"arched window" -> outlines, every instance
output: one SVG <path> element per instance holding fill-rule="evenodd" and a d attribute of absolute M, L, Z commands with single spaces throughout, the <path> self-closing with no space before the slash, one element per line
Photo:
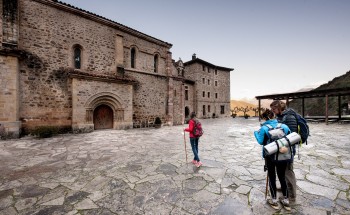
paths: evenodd
<path fill-rule="evenodd" d="M 157 73 L 158 71 L 158 63 L 159 59 L 158 61 L 158 55 L 156 55 L 158 54 L 154 55 L 154 72 Z"/>
<path fill-rule="evenodd" d="M 74 53 L 73 62 L 74 60 L 74 68 L 77 69 L 81 69 L 81 60 L 82 50 L 80 46 L 76 45 L 73 49 Z"/>
<path fill-rule="evenodd" d="M 132 48 L 131 51 L 131 68 L 135 68 L 135 62 L 136 56 L 136 52 L 135 48 Z"/>

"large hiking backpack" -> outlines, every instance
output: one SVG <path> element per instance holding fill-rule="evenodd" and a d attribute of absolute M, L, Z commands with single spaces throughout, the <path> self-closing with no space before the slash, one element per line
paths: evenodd
<path fill-rule="evenodd" d="M 298 127 L 298 134 L 300 135 L 301 139 L 301 143 L 306 143 L 307 145 L 307 141 L 309 134 L 309 127 L 306 120 L 301 115 L 297 113 L 293 110 L 292 111 L 292 112 L 295 117 L 297 121 Z"/>
<path fill-rule="evenodd" d="M 271 143 L 276 141 L 276 144 L 278 148 L 277 152 L 274 154 L 269 156 L 276 162 L 284 162 L 291 161 L 293 158 L 291 144 L 288 139 L 285 139 L 289 142 L 289 146 L 284 146 L 280 148 L 278 142 L 280 139 L 285 138 L 286 138 L 286 135 L 282 127 L 282 123 L 278 123 L 276 127 L 275 128 L 268 124 L 264 126 L 268 127 L 268 132 L 267 136 L 268 136 L 267 144 Z"/>
<path fill-rule="evenodd" d="M 197 120 L 194 120 L 195 126 L 194 124 L 193 135 L 196 137 L 201 137 L 203 134 L 204 133 L 202 127 L 201 123 Z"/>

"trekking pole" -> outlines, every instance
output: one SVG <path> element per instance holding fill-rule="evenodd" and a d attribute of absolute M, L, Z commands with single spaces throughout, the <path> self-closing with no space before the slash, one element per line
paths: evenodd
<path fill-rule="evenodd" d="M 267 161 L 265 157 L 265 161 L 264 170 L 265 171 L 267 172 L 266 180 L 266 184 L 265 197 L 265 201 L 267 199 L 268 187 L 268 182 L 269 178 L 267 165 Z"/>
<path fill-rule="evenodd" d="M 186 160 L 186 164 L 188 162 L 187 159 L 187 155 L 186 142 L 185 131 L 183 131 L 184 133 L 184 144 L 185 148 Z"/>
<path fill-rule="evenodd" d="M 265 201 L 267 199 L 268 187 L 268 182 L 269 178 L 268 173 L 267 171 L 266 181 L 266 185 L 265 196 Z"/>

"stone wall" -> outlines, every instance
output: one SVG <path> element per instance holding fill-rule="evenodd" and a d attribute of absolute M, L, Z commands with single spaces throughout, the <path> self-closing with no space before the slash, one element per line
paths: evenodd
<path fill-rule="evenodd" d="M 8 137 L 19 137 L 19 135 L 21 124 L 19 121 L 19 117 L 18 113 L 19 107 L 18 77 L 18 61 L 17 57 L 9 56 L 4 56 L 0 55 L 0 122 L 2 129 L 1 135 L 0 133 L 1 138 Z"/>
<path fill-rule="evenodd" d="M 184 97 L 184 106 L 189 108 L 189 115 L 192 112 L 196 112 L 198 115 L 198 112 L 196 104 L 196 100 L 197 98 L 195 85 L 191 84 L 185 83 L 183 87 L 184 89 L 184 93 L 185 93 L 187 87 L 188 93 L 188 99 L 187 101 Z M 185 98 L 185 95 L 184 96 Z"/>
<path fill-rule="evenodd" d="M 176 125 L 180 125 L 184 123 L 184 113 L 185 115 L 184 108 L 184 86 L 182 81 L 176 80 L 178 81 L 174 81 L 174 86 L 173 90 L 174 95 L 173 104 L 173 124 Z"/>
<path fill-rule="evenodd" d="M 2 32 L 2 45 L 11 46 L 16 46 L 18 41 L 18 0 L 2 0 L 1 3 L 1 11 L 2 17 L 1 15 L 2 22 L 1 26 Z"/>
<path fill-rule="evenodd" d="M 162 46 L 156 43 L 141 39 L 136 36 L 122 30 L 76 14 L 67 12 L 58 8 L 35 1 L 20 1 L 20 35 L 19 48 L 27 51 L 38 60 L 29 59 L 20 61 L 20 74 L 21 104 L 20 117 L 26 127 L 30 127 L 47 124 L 61 126 L 68 126 L 72 124 L 72 88 L 69 78 L 58 69 L 74 66 L 73 57 L 73 48 L 76 44 L 82 47 L 82 70 L 93 75 L 115 75 L 117 66 L 125 67 L 126 74 L 133 77 L 140 83 L 135 92 L 134 113 L 137 119 L 153 118 L 159 115 L 165 120 L 165 104 L 167 97 L 167 82 L 165 77 L 166 73 L 166 60 L 169 47 Z M 130 68 L 130 50 L 133 46 L 136 50 L 136 68 Z M 158 72 L 154 72 L 153 60 L 155 54 L 159 55 Z M 121 58 L 120 53 L 125 54 Z M 157 74 L 162 76 L 152 76 Z M 122 52 L 118 51 L 122 48 Z M 101 84 L 101 88 L 105 85 Z"/>
<path fill-rule="evenodd" d="M 7 122 L 7 130 L 16 123 L 18 134 L 22 125 L 24 130 L 47 125 L 59 127 L 72 127 L 75 132 L 84 132 L 93 130 L 94 125 L 91 120 L 91 114 L 97 104 L 108 104 L 115 112 L 115 118 L 113 122 L 113 128 L 118 129 L 153 126 L 155 120 L 158 116 L 164 125 L 183 124 L 186 105 L 192 111 L 196 111 L 201 118 L 201 104 L 212 105 L 216 107 L 225 104 L 229 108 L 229 74 L 213 76 L 213 72 L 208 74 L 201 71 L 203 65 L 193 64 L 184 70 L 183 65 L 180 75 L 175 67 L 170 50 L 172 45 L 115 22 L 82 10 L 67 5 L 58 1 L 32 0 L 0 0 L 1 6 L 6 5 L 1 12 L 13 9 L 18 9 L 20 15 L 6 15 L 6 19 L 1 19 L 0 26 L 2 30 L 0 35 L 3 42 L 0 51 L 0 74 L 2 81 L 0 88 L 11 82 L 13 77 L 17 75 L 16 83 L 10 98 L 7 89 L 1 89 L 0 96 L 0 123 Z M 74 69 L 74 47 L 79 47 L 81 51 L 80 68 Z M 135 67 L 131 67 L 131 49 L 135 49 Z M 201 98 L 203 90 L 211 93 L 211 98 Z M 185 101 L 184 97 L 185 87 L 187 85 L 189 99 Z M 212 82 L 209 86 L 201 83 L 203 78 Z M 223 83 L 217 87 L 212 86 L 215 79 Z M 213 100 L 216 91 L 224 96 Z M 9 99 L 16 101 L 14 108 L 8 104 Z M 85 106 L 93 99 L 102 103 L 90 103 L 95 105 Z M 159 57 L 156 69 L 154 62 L 155 56 Z M 12 51 L 15 55 L 8 55 L 7 49 Z M 11 114 L 7 114 L 8 110 L 14 110 Z M 77 78 L 73 73 L 82 75 Z"/>
<path fill-rule="evenodd" d="M 0 0 L 0 43 L 2 47 L 3 35 L 3 0 Z"/>
<path fill-rule="evenodd" d="M 199 63 L 194 63 L 187 66 L 185 76 L 188 79 L 194 80 L 196 84 L 193 90 L 196 107 L 194 108 L 197 113 L 197 117 L 204 118 L 213 117 L 214 114 L 217 117 L 226 117 L 230 115 L 230 72 L 218 69 L 219 68 L 212 68 L 205 65 L 204 70 L 203 69 L 203 65 Z M 225 106 L 225 113 L 221 115 L 221 105 Z M 208 106 L 210 106 L 210 113 L 208 110 Z M 203 106 L 205 106 L 205 111 L 203 111 Z M 215 96 L 217 93 L 217 99 Z M 214 83 L 217 82 L 217 85 Z"/>
<path fill-rule="evenodd" d="M 73 93 L 72 91 L 73 99 L 73 105 L 72 122 L 73 132 L 78 133 L 93 130 L 93 124 L 92 120 L 93 110 L 101 104 L 105 104 L 111 107 L 114 113 L 114 122 L 113 129 L 123 129 L 132 128 L 133 124 L 132 118 L 133 110 L 133 89 L 132 85 L 128 84 L 105 82 L 100 82 L 92 80 L 86 80 L 77 78 L 73 78 L 72 83 Z M 122 113 L 119 116 L 118 112 Z"/>
<path fill-rule="evenodd" d="M 133 109 L 134 113 L 134 120 L 137 124 L 141 123 L 141 127 L 147 126 L 147 123 L 153 125 L 156 117 L 159 117 L 161 119 L 162 123 L 166 122 L 167 115 L 166 111 L 167 107 L 167 98 L 168 81 L 167 77 L 163 76 L 156 76 L 151 74 L 147 75 L 142 73 L 132 72 L 125 73 L 139 82 L 135 88 L 134 93 Z"/>

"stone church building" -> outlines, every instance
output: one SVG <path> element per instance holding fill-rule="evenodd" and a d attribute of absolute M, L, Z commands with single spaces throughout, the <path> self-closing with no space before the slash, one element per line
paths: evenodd
<path fill-rule="evenodd" d="M 199 118 L 226 117 L 230 115 L 230 72 L 234 69 L 217 66 L 198 58 L 193 53 L 192 60 L 185 62 L 172 60 L 171 44 L 116 22 L 56 0 L 0 0 L 0 122 L 0 136 L 18 137 L 23 133 L 27 133 L 39 126 L 52 126 L 69 129 L 74 132 L 90 132 L 97 129 L 123 129 L 153 126 L 157 117 L 161 120 L 162 125 L 175 125 L 184 124 L 191 111 L 196 111 Z"/>

